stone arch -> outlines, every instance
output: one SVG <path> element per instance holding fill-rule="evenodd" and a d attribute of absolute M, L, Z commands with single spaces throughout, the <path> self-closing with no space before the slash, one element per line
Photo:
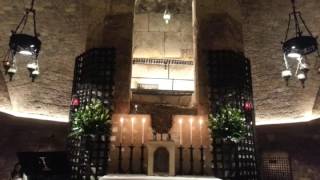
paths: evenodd
<path fill-rule="evenodd" d="M 164 173 L 168 174 L 169 172 L 169 152 L 167 148 L 161 146 L 156 149 L 154 153 L 154 172 L 157 173 Z"/>

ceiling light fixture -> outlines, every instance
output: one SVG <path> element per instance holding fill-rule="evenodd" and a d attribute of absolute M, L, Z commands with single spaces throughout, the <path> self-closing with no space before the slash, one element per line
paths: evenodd
<path fill-rule="evenodd" d="M 288 86 L 288 82 L 292 75 L 289 63 L 290 60 L 294 60 L 297 63 L 295 75 L 300 82 L 301 82 L 303 87 L 306 79 L 307 79 L 307 74 L 309 70 L 309 67 L 306 61 L 306 56 L 316 51 L 319 57 L 318 45 L 317 40 L 313 35 L 306 25 L 299 11 L 296 11 L 295 0 L 291 0 L 292 6 L 293 11 L 289 15 L 289 19 L 288 26 L 286 32 L 285 37 L 282 48 L 284 55 L 284 60 L 285 70 L 282 71 L 282 77 L 286 82 Z M 291 25 L 291 21 L 294 21 L 293 26 L 294 24 L 294 37 L 288 38 Z M 306 29 L 307 35 L 303 35 L 302 28 Z"/>
<path fill-rule="evenodd" d="M 169 24 L 169 22 L 171 19 L 171 14 L 169 10 L 168 5 L 167 5 L 163 15 L 163 18 L 166 24 Z"/>
<path fill-rule="evenodd" d="M 31 0 L 31 7 L 25 10 L 25 13 L 15 30 L 13 30 L 10 38 L 9 45 L 9 49 L 3 63 L 4 68 L 9 76 L 11 81 L 14 74 L 15 75 L 17 71 L 16 57 L 17 53 L 22 55 L 31 59 L 27 66 L 30 73 L 29 75 L 33 82 L 39 74 L 38 56 L 41 48 L 41 42 L 38 37 L 39 37 L 36 27 L 36 12 L 34 8 L 33 9 L 35 0 Z M 23 32 L 28 21 L 29 16 L 31 16 L 33 21 L 33 35 L 25 34 Z"/>

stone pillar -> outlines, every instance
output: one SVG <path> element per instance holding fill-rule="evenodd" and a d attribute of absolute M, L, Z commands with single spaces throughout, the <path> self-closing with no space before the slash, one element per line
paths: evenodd
<path fill-rule="evenodd" d="M 238 1 L 234 0 L 195 0 L 193 7 L 194 14 L 193 18 L 194 28 L 195 50 L 195 68 L 196 90 L 196 99 L 199 115 L 204 115 L 208 113 L 208 84 L 207 55 L 207 51 L 212 50 L 232 50 L 238 52 L 242 52 L 244 51 L 242 34 L 241 11 Z"/>
<path fill-rule="evenodd" d="M 86 49 L 95 48 L 115 48 L 116 50 L 115 81 L 114 97 L 115 113 L 129 113 L 130 109 L 130 93 L 132 58 L 132 50 L 133 28 L 133 20 L 134 4 L 134 0 L 110 0 L 110 5 L 104 18 L 102 21 L 90 26 L 88 35 Z"/>

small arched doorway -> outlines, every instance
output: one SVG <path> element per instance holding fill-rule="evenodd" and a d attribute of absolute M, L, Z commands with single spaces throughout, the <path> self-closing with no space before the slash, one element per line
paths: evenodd
<path fill-rule="evenodd" d="M 160 175 L 169 174 L 169 153 L 167 149 L 163 147 L 159 147 L 154 153 L 154 173 Z"/>

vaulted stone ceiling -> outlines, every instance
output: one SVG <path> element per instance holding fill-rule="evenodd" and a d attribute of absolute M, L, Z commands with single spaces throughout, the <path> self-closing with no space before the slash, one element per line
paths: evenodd
<path fill-rule="evenodd" d="M 16 111 L 38 114 L 67 119 L 73 72 L 74 58 L 85 50 L 88 27 L 102 20 L 107 12 L 124 10 L 124 6 L 116 6 L 117 2 L 121 2 L 125 0 L 66 0 L 44 1 L 36 1 L 38 29 L 43 46 L 40 56 L 40 66 L 41 76 L 33 83 L 28 79 L 24 61 L 19 62 L 19 71 L 13 81 L 9 82 L 6 77 L 5 83 L 0 79 L 0 91 L 1 109 L 11 108 Z M 242 18 L 244 37 L 245 52 L 251 61 L 252 67 L 253 86 L 256 109 L 257 122 L 289 120 L 301 120 L 305 118 L 310 118 L 314 106 L 317 110 L 319 100 L 315 101 L 319 90 L 320 75 L 316 70 L 315 57 L 309 58 L 312 68 L 305 89 L 301 88 L 300 83 L 293 79 L 287 88 L 280 75 L 282 68 L 282 56 L 280 43 L 283 39 L 290 10 L 290 0 L 251 0 L 233 1 L 228 2 L 240 3 L 242 7 Z M 7 49 L 10 32 L 16 25 L 22 16 L 24 8 L 29 4 L 29 0 L 0 0 L 0 56 L 3 56 Z M 297 0 L 297 5 L 311 31 L 316 35 L 320 35 L 320 0 Z M 135 10 L 141 13 L 145 11 L 161 11 L 165 1 L 157 0 L 141 0 L 136 3 L 144 3 Z M 191 11 L 190 6 L 186 5 L 192 0 L 171 1 L 170 3 L 178 3 L 179 7 L 188 7 L 179 9 L 180 12 Z M 214 7 L 226 1 L 215 0 Z M 159 5 L 148 5 L 154 2 Z"/>

